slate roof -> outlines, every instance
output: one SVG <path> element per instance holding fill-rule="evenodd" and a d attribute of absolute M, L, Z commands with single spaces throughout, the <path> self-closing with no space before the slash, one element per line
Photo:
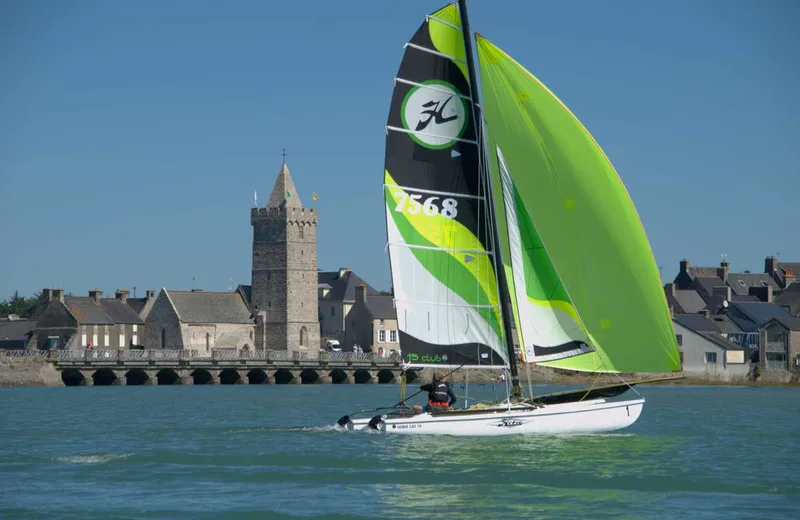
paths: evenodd
<path fill-rule="evenodd" d="M 730 316 L 723 314 L 714 315 L 710 318 L 714 325 L 719 329 L 721 333 L 725 334 L 730 333 L 736 333 L 743 332 L 742 328 L 738 326 L 735 322 L 731 320 Z"/>
<path fill-rule="evenodd" d="M 138 315 L 142 310 L 148 301 L 146 297 L 144 298 L 131 298 L 129 297 L 126 302 Z"/>
<path fill-rule="evenodd" d="M 731 302 L 759 302 L 761 301 L 757 296 L 753 295 L 742 295 L 734 293 L 731 296 Z"/>
<path fill-rule="evenodd" d="M 11 340 L 22 340 L 29 339 L 30 335 L 36 327 L 38 321 L 34 320 L 21 319 L 17 320 L 0 319 L 0 341 Z"/>
<path fill-rule="evenodd" d="M 706 303 L 695 289 L 688 289 L 686 290 L 675 290 L 674 298 L 683 311 L 684 313 L 691 314 L 697 313 L 705 309 L 706 309 Z"/>
<path fill-rule="evenodd" d="M 729 340 L 718 333 L 708 332 L 698 332 L 701 336 L 711 341 L 726 350 L 745 350 L 743 347 Z"/>
<path fill-rule="evenodd" d="M 369 294 L 365 303 L 373 319 L 396 319 L 396 312 L 395 310 L 392 296 L 384 295 L 379 295 L 369 296 Z"/>
<path fill-rule="evenodd" d="M 779 305 L 790 305 L 797 304 L 800 300 L 800 283 L 796 282 L 789 285 L 773 302 Z"/>
<path fill-rule="evenodd" d="M 115 298 L 100 298 L 96 302 L 94 298 L 88 297 L 65 296 L 64 303 L 67 308 L 81 324 L 113 325 L 116 324 L 144 324 L 144 322 L 133 308 L 127 304 Z"/>
<path fill-rule="evenodd" d="M 723 287 L 727 284 L 721 279 L 715 276 L 713 277 L 698 277 L 693 281 L 700 286 L 703 291 L 708 297 L 710 299 L 713 294 L 713 287 Z"/>
<path fill-rule="evenodd" d="M 355 302 L 356 288 L 363 283 L 367 288 L 367 295 L 378 295 L 378 291 L 376 290 L 352 271 L 346 271 L 340 276 L 339 270 L 332 272 L 318 272 L 318 284 L 328 284 L 331 288 L 327 295 L 321 300 L 326 301 L 336 301 Z"/>
<path fill-rule="evenodd" d="M 717 267 L 694 267 L 690 266 L 688 269 L 688 273 L 692 279 L 699 278 L 717 278 Z"/>
<path fill-rule="evenodd" d="M 241 295 L 235 292 L 169 291 L 165 290 L 169 298 L 183 323 L 224 323 L 247 324 L 254 323 L 251 313 Z"/>
<path fill-rule="evenodd" d="M 743 314 L 754 323 L 759 326 L 774 318 L 782 316 L 790 316 L 787 310 L 772 302 L 768 303 L 764 302 L 755 303 L 747 302 L 733 302 L 731 305 Z"/>
<path fill-rule="evenodd" d="M 790 270 L 794 277 L 800 277 L 800 262 L 779 262 L 776 271 L 777 276 L 781 279 L 782 284 L 785 284 L 786 280 L 786 272 Z"/>
<path fill-rule="evenodd" d="M 779 291 L 780 287 L 770 275 L 765 273 L 728 273 L 728 285 L 730 285 L 733 291 L 740 295 L 749 295 L 749 287 L 755 287 L 772 286 L 773 291 Z"/>
<path fill-rule="evenodd" d="M 800 317 L 788 316 L 780 316 L 769 321 L 776 321 L 790 330 L 795 331 L 800 331 Z"/>
<path fill-rule="evenodd" d="M 686 328 L 695 332 L 710 332 L 719 333 L 720 329 L 710 320 L 703 315 L 695 314 L 676 314 L 673 319 L 675 321 Z"/>

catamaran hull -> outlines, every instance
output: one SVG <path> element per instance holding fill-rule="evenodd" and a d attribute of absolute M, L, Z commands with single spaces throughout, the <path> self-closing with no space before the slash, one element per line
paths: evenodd
<path fill-rule="evenodd" d="M 457 412 L 433 415 L 425 413 L 409 417 L 396 418 L 384 416 L 368 419 L 355 419 L 347 423 L 346 428 L 356 430 L 376 430 L 387 433 L 398 434 L 441 434 L 461 436 L 488 436 L 530 434 L 586 434 L 611 432 L 626 428 L 634 423 L 640 417 L 645 399 L 614 402 L 607 402 L 601 399 L 574 403 L 551 405 L 535 409 L 500 410 L 481 413 L 469 413 Z"/>

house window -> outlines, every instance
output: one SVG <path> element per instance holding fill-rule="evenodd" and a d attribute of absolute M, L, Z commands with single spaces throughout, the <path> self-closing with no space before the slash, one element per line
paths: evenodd
<path fill-rule="evenodd" d="M 684 353 L 681 349 L 681 351 L 679 351 L 679 355 L 680 361 L 681 366 L 683 366 L 684 360 Z"/>
<path fill-rule="evenodd" d="M 390 330 L 390 343 L 397 343 L 397 331 L 395 330 Z"/>
<path fill-rule="evenodd" d="M 98 336 L 97 334 L 93 334 L 92 339 L 92 346 L 98 346 Z"/>
<path fill-rule="evenodd" d="M 717 353 L 715 352 L 705 352 L 705 363 L 708 364 L 717 364 Z"/>
<path fill-rule="evenodd" d="M 682 334 L 676 334 L 676 338 L 678 346 L 682 346 Z"/>
<path fill-rule="evenodd" d="M 134 345 L 138 345 L 138 335 L 134 334 L 132 337 L 131 344 Z"/>
<path fill-rule="evenodd" d="M 166 333 L 164 328 L 162 328 L 161 333 L 161 347 L 162 349 L 165 348 L 166 342 Z"/>
<path fill-rule="evenodd" d="M 119 337 L 119 347 L 125 347 L 125 336 L 124 334 L 120 334 Z"/>
<path fill-rule="evenodd" d="M 104 345 L 105 347 L 109 347 L 110 345 L 110 338 L 109 334 L 105 334 L 104 337 Z"/>
<path fill-rule="evenodd" d="M 87 334 L 83 333 L 85 334 L 81 334 L 81 345 L 82 347 L 86 347 L 87 345 Z"/>
<path fill-rule="evenodd" d="M 386 331 L 384 330 L 379 330 L 378 333 L 378 343 L 385 343 L 386 341 Z"/>
<path fill-rule="evenodd" d="M 380 325 L 383 326 L 384 324 L 384 319 L 380 319 Z"/>
<path fill-rule="evenodd" d="M 138 330 L 138 326 L 135 324 L 132 325 L 132 330 L 133 332 L 137 332 Z"/>

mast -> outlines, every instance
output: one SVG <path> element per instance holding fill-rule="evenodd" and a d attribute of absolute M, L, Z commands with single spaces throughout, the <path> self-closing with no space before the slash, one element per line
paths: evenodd
<path fill-rule="evenodd" d="M 468 19 L 466 0 L 458 0 L 470 87 L 470 94 L 472 101 L 473 115 L 481 165 L 480 173 L 483 177 L 487 191 L 487 204 L 492 226 L 492 247 L 494 251 L 495 265 L 503 326 L 509 361 L 512 388 L 511 397 L 522 397 L 522 391 L 519 379 L 512 334 L 511 321 L 510 296 L 508 290 L 508 285 L 502 255 L 494 205 L 494 199 L 491 178 L 488 167 L 484 140 L 483 121 L 474 62 L 471 35 Z"/>

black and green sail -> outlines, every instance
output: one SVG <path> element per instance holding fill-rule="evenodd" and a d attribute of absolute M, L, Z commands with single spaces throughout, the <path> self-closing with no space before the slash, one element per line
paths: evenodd
<path fill-rule="evenodd" d="M 408 43 L 396 78 L 387 125 L 384 185 L 388 238 L 394 295 L 403 359 L 412 366 L 506 366 L 507 359 L 500 316 L 497 286 L 488 232 L 486 186 L 479 173 L 479 156 L 459 13 L 455 5 L 449 5 L 428 16 Z"/>

